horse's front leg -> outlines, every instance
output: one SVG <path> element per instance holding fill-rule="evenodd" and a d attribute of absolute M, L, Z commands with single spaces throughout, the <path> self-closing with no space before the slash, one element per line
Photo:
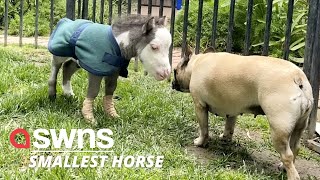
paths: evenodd
<path fill-rule="evenodd" d="M 103 101 L 104 109 L 106 113 L 107 114 L 113 118 L 117 118 L 120 117 L 117 113 L 115 107 L 114 108 L 113 98 L 113 94 L 117 86 L 117 81 L 119 74 L 117 73 L 112 76 L 106 77 L 105 78 L 105 96 L 103 97 Z"/>
<path fill-rule="evenodd" d="M 83 103 L 82 112 L 82 113 L 84 117 L 88 122 L 92 124 L 96 124 L 96 123 L 93 112 L 94 99 L 96 98 L 99 92 L 100 88 L 101 80 L 102 80 L 102 76 L 96 76 L 90 73 L 88 73 L 89 75 L 89 80 L 87 92 L 87 95 Z"/>

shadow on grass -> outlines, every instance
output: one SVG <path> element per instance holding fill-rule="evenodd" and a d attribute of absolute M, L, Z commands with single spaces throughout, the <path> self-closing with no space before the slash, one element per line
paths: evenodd
<path fill-rule="evenodd" d="M 215 137 L 210 140 L 208 145 L 204 148 L 192 146 L 187 146 L 187 151 L 194 156 L 203 164 L 207 164 L 215 168 L 220 167 L 220 168 L 238 170 L 240 169 L 250 174 L 263 174 L 272 177 L 272 179 L 286 179 L 286 173 L 277 169 L 277 163 L 281 160 L 276 157 L 265 151 L 259 152 L 253 149 L 250 149 L 249 145 L 245 142 L 240 142 L 236 140 L 227 143 L 221 140 L 217 137 Z"/>

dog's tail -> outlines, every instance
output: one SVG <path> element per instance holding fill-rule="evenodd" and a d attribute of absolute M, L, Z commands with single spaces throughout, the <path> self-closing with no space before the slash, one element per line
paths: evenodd
<path fill-rule="evenodd" d="M 302 93 L 301 106 L 301 116 L 299 117 L 305 117 L 307 118 L 310 114 L 311 111 L 313 107 L 313 98 L 312 89 L 310 84 L 308 80 L 304 74 L 303 75 L 302 77 L 301 75 L 295 76 L 294 80 L 295 84 L 299 87 Z"/>

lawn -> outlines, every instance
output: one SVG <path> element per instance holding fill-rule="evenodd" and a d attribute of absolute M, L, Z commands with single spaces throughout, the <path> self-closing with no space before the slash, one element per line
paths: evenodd
<path fill-rule="evenodd" d="M 233 143 L 225 144 L 219 141 L 218 136 L 223 130 L 223 118 L 210 115 L 210 133 L 212 138 L 207 148 L 199 148 L 193 147 L 193 139 L 197 137 L 197 126 L 192 100 L 189 95 L 173 91 L 168 81 L 158 82 L 148 76 L 144 76 L 141 67 L 139 72 L 133 72 L 133 62 L 129 67 L 129 75 L 128 79 L 120 78 L 115 94 L 119 97 L 114 103 L 121 118 L 117 119 L 109 119 L 104 113 L 102 106 L 102 92 L 95 102 L 95 115 L 99 125 L 95 128 L 86 123 L 81 114 L 81 107 L 86 93 L 87 77 L 85 70 L 79 71 L 73 78 L 73 86 L 76 97 L 66 97 L 62 95 L 61 82 L 61 75 L 59 75 L 58 92 L 56 102 L 50 102 L 47 97 L 47 81 L 50 71 L 50 56 L 45 48 L 35 49 L 29 46 L 21 48 L 14 46 L 0 47 L 0 179 L 139 179 L 286 179 L 286 174 L 277 170 L 276 164 L 280 162 L 278 156 L 273 147 L 270 139 L 267 119 L 262 116 L 255 118 L 251 115 L 244 115 L 239 118 Z M 101 155 L 117 156 L 122 155 L 142 156 L 153 155 L 164 155 L 163 168 L 113 168 L 108 161 L 104 168 L 36 168 L 38 169 L 28 168 L 30 155 L 42 155 L 43 153 L 32 153 L 33 148 L 29 149 L 16 149 L 9 143 L 9 134 L 19 126 L 32 133 L 37 128 L 50 129 L 81 129 L 92 128 L 96 130 L 103 128 L 110 128 L 113 132 L 114 145 L 111 153 L 95 153 Z M 303 147 L 296 165 L 302 177 L 313 179 L 319 178 L 320 166 L 320 156 Z M 74 152 L 67 155 L 79 157 L 92 154 L 81 152 Z M 49 156 L 66 155 L 66 153 L 53 152 Z M 90 150 L 88 142 L 83 150 Z"/>

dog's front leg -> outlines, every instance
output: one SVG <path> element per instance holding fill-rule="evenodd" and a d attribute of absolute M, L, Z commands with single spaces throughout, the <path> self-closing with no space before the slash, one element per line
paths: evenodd
<path fill-rule="evenodd" d="M 236 116 L 231 116 L 233 117 L 227 117 L 225 125 L 225 128 L 223 134 L 220 135 L 221 140 L 228 142 L 232 140 L 233 132 L 234 134 L 234 129 L 236 121 Z"/>
<path fill-rule="evenodd" d="M 101 76 L 96 76 L 90 73 L 88 73 L 89 75 L 89 81 L 88 86 L 87 95 L 83 103 L 82 113 L 84 117 L 89 123 L 96 124 L 96 123 L 93 112 L 93 108 L 94 100 L 97 96 L 99 92 L 102 78 Z"/>
<path fill-rule="evenodd" d="M 194 145 L 199 146 L 203 146 L 203 147 L 207 145 L 209 139 L 208 128 L 208 111 L 207 107 L 202 106 L 201 104 L 195 101 L 195 107 L 196 117 L 199 124 L 199 137 L 194 140 Z"/>
<path fill-rule="evenodd" d="M 113 118 L 117 118 L 120 117 L 117 113 L 115 107 L 114 108 L 113 98 L 113 94 L 117 86 L 117 81 L 119 74 L 117 73 L 112 76 L 106 77 L 105 78 L 105 95 L 103 99 L 103 103 L 105 112 L 110 116 Z"/>

